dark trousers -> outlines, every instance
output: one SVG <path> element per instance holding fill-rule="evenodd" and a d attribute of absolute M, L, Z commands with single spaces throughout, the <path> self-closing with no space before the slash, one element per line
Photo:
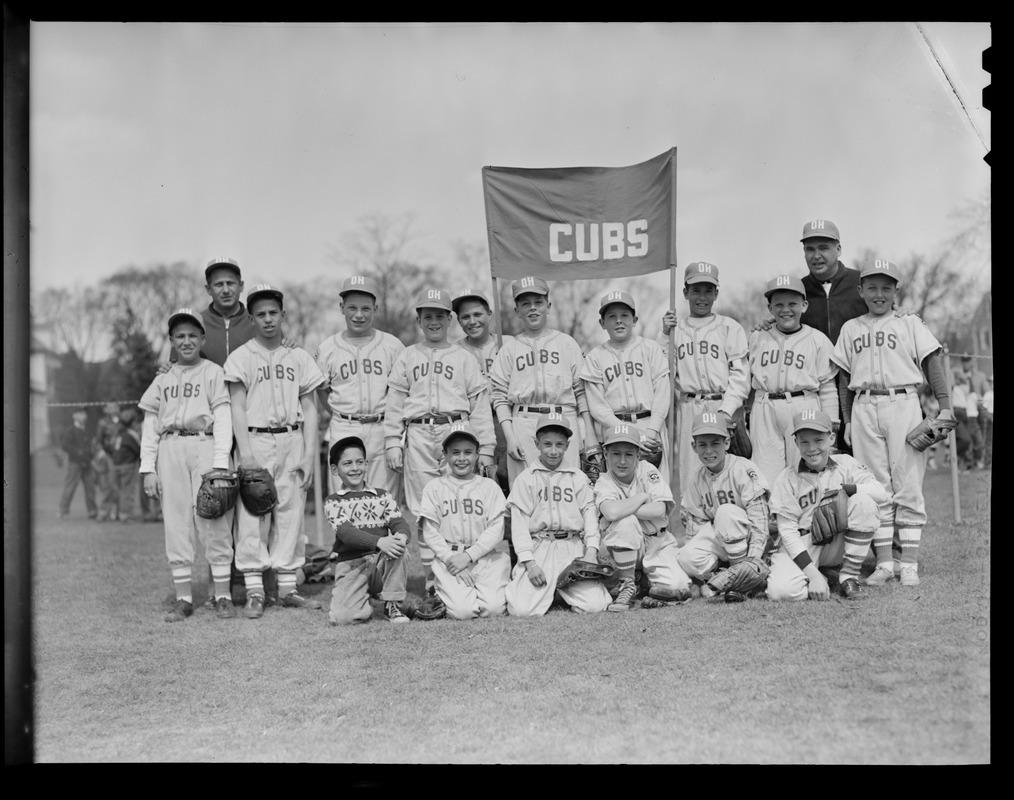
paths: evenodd
<path fill-rule="evenodd" d="M 70 506 L 79 483 L 83 484 L 86 505 L 89 516 L 93 517 L 97 515 L 95 477 L 90 464 L 80 464 L 72 461 L 68 461 L 64 487 L 60 502 L 59 512 L 65 515 L 69 513 Z"/>

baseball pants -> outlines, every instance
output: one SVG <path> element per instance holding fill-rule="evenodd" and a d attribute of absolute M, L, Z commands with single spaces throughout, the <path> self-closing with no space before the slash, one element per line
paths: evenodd
<path fill-rule="evenodd" d="M 178 436 L 174 434 L 163 436 L 158 447 L 156 470 L 161 487 L 161 500 L 166 542 L 166 554 L 171 568 L 192 567 L 195 557 L 197 540 L 202 543 L 206 559 L 210 565 L 230 565 L 233 555 L 230 514 L 210 521 L 196 515 L 195 505 L 203 474 L 212 468 L 214 459 L 214 442 L 212 436 L 202 433 L 196 436 Z"/>
<path fill-rule="evenodd" d="M 468 568 L 474 580 L 474 586 L 469 586 L 457 577 L 452 575 L 442 561 L 434 558 L 432 566 L 435 580 L 435 593 L 444 604 L 448 618 L 462 620 L 503 615 L 506 611 L 506 589 L 510 575 L 510 560 L 507 554 L 494 550 L 482 557 Z"/>
<path fill-rule="evenodd" d="M 529 578 L 525 566 L 519 562 L 514 568 L 512 578 L 506 589 L 507 611 L 509 615 L 523 617 L 544 615 L 548 610 L 554 598 L 557 579 L 566 566 L 584 555 L 584 541 L 577 535 L 566 539 L 540 538 L 538 534 L 533 534 L 533 560 L 544 572 L 546 580 L 545 586 L 535 586 Z M 595 613 L 605 611 L 612 599 L 600 580 L 586 580 L 572 583 L 559 590 L 559 594 L 570 607 L 579 612 Z"/>
<path fill-rule="evenodd" d="M 841 567 L 841 577 L 858 577 L 863 563 L 869 551 L 874 533 L 879 525 L 880 514 L 877 503 L 868 495 L 857 493 L 848 499 L 848 516 L 849 530 L 835 536 L 830 543 L 821 545 L 813 544 L 810 533 L 802 534 L 801 540 L 816 567 Z M 769 600 L 799 601 L 808 599 L 808 580 L 805 574 L 782 547 L 772 555 L 766 594 Z"/>
<path fill-rule="evenodd" d="M 723 504 L 718 507 L 714 521 L 707 523 L 700 527 L 694 537 L 680 549 L 678 560 L 682 568 L 691 578 L 701 582 L 707 582 L 721 562 L 735 563 L 744 559 L 748 550 L 750 530 L 750 521 L 745 509 L 732 504 Z"/>
<path fill-rule="evenodd" d="M 664 599 L 689 595 L 691 583 L 690 578 L 679 563 L 679 547 L 673 535 L 665 530 L 655 534 L 646 533 L 641 521 L 631 515 L 611 522 L 602 531 L 602 546 L 611 549 L 637 550 L 637 563 L 635 569 L 640 569 L 649 583 L 651 595 Z"/>
<path fill-rule="evenodd" d="M 539 454 L 535 444 L 535 427 L 542 413 L 514 409 L 512 416 L 513 432 L 517 443 L 524 453 L 525 461 L 519 461 L 507 455 L 508 480 L 511 487 L 517 476 L 530 466 L 538 462 Z M 573 432 L 561 466 L 565 468 L 580 469 L 580 452 L 583 446 L 577 417 L 574 409 L 564 407 L 563 415 Z"/>
<path fill-rule="evenodd" d="M 922 489 L 927 459 L 906 442 L 906 435 L 923 420 L 921 405 L 915 392 L 886 395 L 857 394 L 852 408 L 851 431 L 854 457 L 867 467 L 874 476 L 888 491 L 888 499 L 881 507 L 881 526 L 923 527 L 927 519 Z"/>
<path fill-rule="evenodd" d="M 766 392 L 757 391 L 750 414 L 750 436 L 752 447 L 752 460 L 770 485 L 786 466 L 799 462 L 799 451 L 795 442 L 792 427 L 793 417 L 804 410 L 820 410 L 818 395 L 814 392 L 808 392 L 802 396 L 779 399 L 769 399 Z"/>
<path fill-rule="evenodd" d="M 250 446 L 254 460 L 270 472 L 274 480 L 279 502 L 271 513 L 259 517 L 250 513 L 240 500 L 236 504 L 238 518 L 236 556 L 236 568 L 243 572 L 259 572 L 271 568 L 283 573 L 293 573 L 305 563 L 306 536 L 303 527 L 306 493 L 299 487 L 293 470 L 299 466 L 303 453 L 303 435 L 299 430 L 276 434 L 250 432 Z"/>
<path fill-rule="evenodd" d="M 401 602 L 406 598 L 407 554 L 393 560 L 383 553 L 376 553 L 364 557 L 337 562 L 334 569 L 335 577 L 329 613 L 330 622 L 338 625 L 369 621 L 372 616 L 371 598 L 387 601 Z"/>

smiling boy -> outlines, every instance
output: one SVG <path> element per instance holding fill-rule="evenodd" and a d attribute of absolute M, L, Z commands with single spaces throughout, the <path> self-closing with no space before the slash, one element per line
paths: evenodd
<path fill-rule="evenodd" d="M 418 515 L 424 539 L 433 556 L 434 591 L 446 609 L 447 617 L 460 620 L 501 615 L 506 611 L 506 588 L 509 578 L 510 558 L 496 546 L 502 539 L 506 501 L 496 482 L 476 473 L 480 444 L 479 439 L 464 422 L 449 426 L 442 443 L 443 452 L 450 474 L 433 479 L 424 487 Z"/>
<path fill-rule="evenodd" d="M 359 437 L 351 436 L 336 441 L 329 451 L 330 470 L 336 490 L 325 500 L 324 511 L 335 535 L 333 550 L 336 557 L 334 585 L 329 613 L 330 622 L 337 625 L 369 621 L 372 615 L 370 600 L 375 598 L 383 602 L 385 619 L 393 623 L 409 622 L 399 606 L 406 599 L 407 547 L 411 532 L 394 497 L 383 487 L 372 487 L 367 484 L 368 464 L 365 444 Z"/>
<path fill-rule="evenodd" d="M 896 576 L 892 544 L 896 538 L 900 545 L 900 563 L 897 571 L 903 586 L 918 586 L 918 552 L 922 529 L 927 519 L 922 487 L 926 464 L 925 456 L 906 441 L 907 434 L 923 420 L 919 388 L 926 379 L 939 404 L 939 419 L 954 419 L 942 358 L 942 346 L 916 315 L 898 316 L 893 310 L 902 274 L 894 262 L 877 258 L 862 265 L 859 290 L 869 313 L 845 323 L 831 358 L 841 369 L 840 394 L 845 422 L 844 438 L 852 447 L 855 455 L 890 493 L 882 502 L 880 525 L 873 541 L 878 566 L 867 582 L 871 585 L 882 585 Z"/>
<path fill-rule="evenodd" d="M 511 491 L 508 505 L 518 562 L 506 591 L 508 614 L 515 616 L 537 616 L 545 614 L 553 603 L 558 576 L 574 559 L 597 562 L 600 537 L 594 492 L 586 475 L 579 469 L 564 466 L 563 462 L 573 431 L 560 413 L 545 414 L 536 422 L 536 444 L 540 460 L 518 476 Z M 558 592 L 573 611 L 580 613 L 605 611 L 611 599 L 603 583 L 597 580 L 575 581 Z"/>
<path fill-rule="evenodd" d="M 686 476 L 687 487 L 682 494 L 681 507 L 690 539 L 680 550 L 678 560 L 683 569 L 701 588 L 702 596 L 712 594 L 706 583 L 717 569 L 747 560 L 758 562 L 765 558 L 768 545 L 769 485 L 752 460 L 728 454 L 730 440 L 728 428 L 715 412 L 705 412 L 695 418 L 692 431 L 692 446 L 702 466 L 691 476 Z M 726 600 L 745 599 L 726 595 Z"/>
<path fill-rule="evenodd" d="M 802 410 L 819 408 L 829 415 L 836 429 L 838 424 L 838 395 L 835 380 L 839 368 L 829 360 L 834 347 L 825 334 L 802 323 L 801 319 L 808 307 L 802 280 L 786 275 L 779 275 L 768 282 L 764 295 L 776 325 L 766 330 L 753 330 L 749 337 L 749 367 L 754 396 L 750 418 L 750 435 L 754 462 L 769 483 L 794 459 L 797 452 L 792 433 L 792 418 Z"/>
<path fill-rule="evenodd" d="M 666 354 L 658 342 L 636 335 L 633 330 L 638 320 L 633 298 L 628 292 L 616 291 L 605 294 L 600 301 L 600 326 L 608 335 L 608 340 L 591 350 L 587 355 L 581 372 L 590 414 L 596 425 L 596 438 L 601 441 L 607 429 L 624 422 L 637 424 L 645 438 L 641 453 L 646 457 L 659 453 L 657 464 L 664 483 L 669 484 L 670 472 L 670 438 L 665 422 L 670 406 L 669 366 Z"/>

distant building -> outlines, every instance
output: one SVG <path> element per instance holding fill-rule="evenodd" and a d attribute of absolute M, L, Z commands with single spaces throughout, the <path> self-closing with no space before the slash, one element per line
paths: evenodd
<path fill-rule="evenodd" d="M 53 374 L 60 367 L 60 358 L 46 343 L 49 331 L 45 326 L 35 326 L 31 337 L 30 356 L 30 452 L 53 445 L 48 405 L 51 401 L 51 391 Z"/>

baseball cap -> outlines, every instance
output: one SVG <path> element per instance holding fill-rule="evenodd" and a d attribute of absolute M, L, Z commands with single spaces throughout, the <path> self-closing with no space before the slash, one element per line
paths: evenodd
<path fill-rule="evenodd" d="M 477 299 L 484 303 L 488 309 L 490 304 L 485 294 L 479 290 L 471 288 L 466 288 L 456 293 L 451 301 L 452 309 L 457 314 L 460 306 L 465 300 L 472 299 Z"/>
<path fill-rule="evenodd" d="M 568 437 L 573 433 L 572 429 L 561 413 L 553 412 L 541 415 L 538 419 L 535 428 L 536 437 L 542 429 L 551 427 L 560 428 L 567 432 Z"/>
<path fill-rule="evenodd" d="M 206 331 L 200 314 L 190 307 L 183 307 L 171 314 L 168 320 L 168 330 L 171 333 L 176 323 L 184 319 L 192 322 L 199 327 L 202 333 Z"/>
<path fill-rule="evenodd" d="M 703 412 L 693 417 L 692 430 L 692 436 L 708 434 L 717 434 L 724 437 L 729 437 L 729 431 L 726 425 L 719 417 L 717 412 Z"/>
<path fill-rule="evenodd" d="M 800 278 L 787 275 L 779 275 L 768 282 L 764 294 L 765 298 L 769 299 L 774 292 L 779 291 L 791 291 L 796 292 L 806 297 L 806 292 L 804 287 Z"/>
<path fill-rule="evenodd" d="M 375 299 L 379 297 L 379 291 L 375 279 L 370 276 L 360 275 L 355 275 L 345 279 L 339 292 L 339 296 L 343 297 L 347 294 L 353 292 L 359 292 L 372 295 Z"/>
<path fill-rule="evenodd" d="M 836 241 L 840 241 L 840 236 L 837 226 L 831 220 L 815 219 L 805 224 L 803 229 L 801 242 L 811 238 L 828 238 Z"/>
<path fill-rule="evenodd" d="M 329 448 L 329 463 L 333 465 L 338 463 L 341 455 L 347 447 L 357 447 L 363 452 L 364 456 L 367 454 L 366 448 L 362 438 L 355 436 L 348 436 L 338 440 Z"/>
<path fill-rule="evenodd" d="M 210 260 L 207 265 L 205 271 L 206 281 L 210 280 L 210 275 L 215 269 L 224 268 L 232 270 L 237 276 L 241 278 L 241 272 L 237 261 L 228 257 L 218 257 Z"/>
<path fill-rule="evenodd" d="M 893 279 L 900 284 L 901 280 L 901 275 L 899 267 L 893 262 L 883 259 L 872 259 L 863 264 L 860 271 L 860 279 L 872 275 L 885 275 Z"/>
<path fill-rule="evenodd" d="M 707 262 L 693 262 L 686 267 L 684 275 L 684 284 L 690 284 L 704 282 L 708 282 L 717 286 L 719 282 L 718 278 L 719 274 L 718 267 Z"/>
<path fill-rule="evenodd" d="M 541 278 L 531 276 L 527 276 L 514 281 L 511 286 L 512 297 L 515 301 L 520 295 L 527 293 L 532 293 L 542 295 L 549 295 L 549 288 L 547 282 Z"/>
<path fill-rule="evenodd" d="M 815 430 L 830 433 L 833 431 L 832 421 L 827 413 L 823 411 L 814 409 L 807 409 L 793 416 L 793 433 L 803 430 Z"/>
<path fill-rule="evenodd" d="M 603 447 L 618 443 L 628 443 L 640 447 L 641 435 L 639 430 L 634 424 L 623 423 L 611 427 L 606 432 L 603 442 Z"/>
<path fill-rule="evenodd" d="M 607 306 L 614 303 L 620 303 L 629 307 L 631 311 L 635 311 L 635 304 L 632 296 L 628 292 L 620 291 L 614 291 L 608 293 L 601 298 L 599 309 L 600 314 L 604 311 Z"/>
<path fill-rule="evenodd" d="M 247 296 L 247 308 L 252 310 L 255 300 L 265 296 L 272 297 L 277 300 L 280 306 L 283 306 L 283 293 L 278 289 L 268 284 L 256 284 L 249 292 Z"/>
<path fill-rule="evenodd" d="M 443 310 L 450 312 L 452 308 L 449 294 L 445 290 L 431 288 L 420 291 L 415 306 L 416 311 L 426 308 L 433 308 Z"/>
<path fill-rule="evenodd" d="M 477 437 L 472 431 L 470 427 L 464 422 L 459 422 L 451 425 L 442 441 L 442 448 L 445 449 L 453 438 L 460 437 L 465 437 L 473 441 L 477 448 L 479 445 L 479 441 Z"/>

